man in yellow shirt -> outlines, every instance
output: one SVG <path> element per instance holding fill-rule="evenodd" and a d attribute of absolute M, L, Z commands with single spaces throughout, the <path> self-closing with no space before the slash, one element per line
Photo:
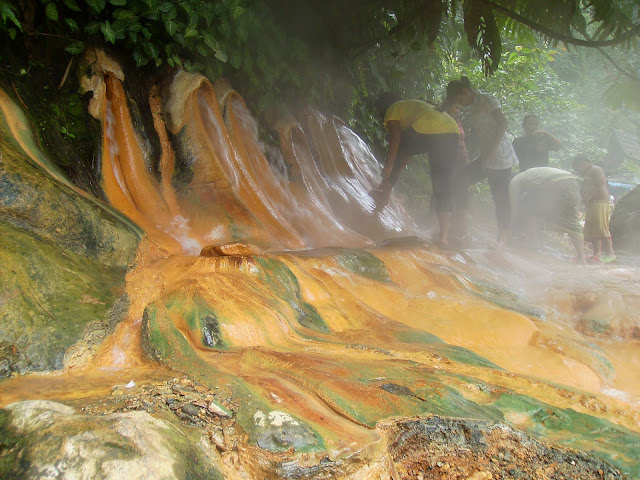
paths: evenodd
<path fill-rule="evenodd" d="M 429 169 L 432 185 L 433 197 L 440 227 L 439 241 L 441 245 L 447 246 L 452 213 L 452 180 L 458 146 L 459 130 L 456 121 L 446 113 L 423 101 L 417 100 L 399 100 L 391 94 L 384 94 L 377 102 L 378 111 L 384 114 L 384 125 L 390 134 L 388 151 L 382 173 L 382 180 L 378 188 L 373 190 L 371 194 L 376 203 L 376 210 L 383 208 L 388 202 L 392 188 L 411 156 L 427 153 L 429 158 Z"/>

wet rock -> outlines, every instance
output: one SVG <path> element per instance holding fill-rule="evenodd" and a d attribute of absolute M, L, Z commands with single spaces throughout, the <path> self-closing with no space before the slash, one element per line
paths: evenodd
<path fill-rule="evenodd" d="M 221 245 L 209 245 L 204 247 L 200 252 L 200 256 L 212 257 L 223 256 L 250 256 L 255 254 L 256 252 L 254 247 L 245 243 L 236 242 L 234 243 L 229 243 Z"/>
<path fill-rule="evenodd" d="M 389 452 L 396 471 L 400 473 L 399 478 L 404 479 L 417 478 L 409 472 L 429 472 L 430 476 L 424 478 L 489 479 L 498 478 L 521 479 L 546 478 L 579 478 L 583 480 L 593 480 L 605 478 L 620 479 L 627 478 L 620 471 L 599 458 L 580 452 L 542 443 L 506 424 L 488 421 L 433 417 L 406 419 L 396 423 L 388 422 L 378 426 L 387 433 Z"/>
<path fill-rule="evenodd" d="M 201 408 L 191 404 L 187 404 L 182 406 L 182 410 L 185 414 L 196 417 L 199 416 Z"/>
<path fill-rule="evenodd" d="M 209 412 L 222 418 L 230 418 L 234 415 L 233 414 L 230 410 L 221 405 L 217 404 L 217 403 L 212 401 L 208 406 L 207 408 Z"/>
<path fill-rule="evenodd" d="M 374 255 L 366 251 L 360 250 L 352 250 L 335 256 L 334 258 L 337 263 L 344 268 L 355 273 L 371 279 L 386 282 L 390 282 L 389 273 L 384 263 Z"/>
<path fill-rule="evenodd" d="M 635 254 L 640 253 L 640 187 L 637 187 L 621 197 L 618 201 L 612 213 L 610 227 L 615 250 L 619 253 L 624 252 Z"/>
<path fill-rule="evenodd" d="M 266 412 L 259 410 L 254 413 L 253 420 L 252 431 L 248 432 L 250 436 L 257 439 L 256 443 L 261 448 L 272 451 L 284 451 L 292 448 L 296 450 L 306 449 L 318 443 L 313 431 L 304 424 L 285 412 L 277 411 Z"/>
<path fill-rule="evenodd" d="M 0 350 L 0 375 L 59 369 L 68 364 L 79 365 L 86 361 L 117 322 L 123 318 L 122 309 L 117 304 L 124 286 L 124 275 L 127 267 L 134 259 L 141 232 L 126 218 L 115 210 L 77 190 L 39 148 L 24 116 L 0 89 L 0 100 L 4 109 L 0 119 L 0 230 L 0 261 L 4 267 L 0 279 L 0 302 L 3 320 L 0 324 L 0 338 L 4 344 L 15 348 Z M 72 352 L 66 353 L 81 340 L 83 344 Z M 13 130 L 8 127 L 8 121 L 14 121 L 17 128 Z M 25 145 L 30 155 L 20 146 Z"/>
<path fill-rule="evenodd" d="M 199 434 L 182 430 L 179 425 L 155 418 L 142 411 L 112 414 L 98 417 L 79 414 L 72 408 L 58 403 L 43 401 L 13 403 L 0 411 L 0 434 L 10 455 L 1 454 L 0 478 L 96 478 L 118 480 L 124 478 L 129 480 L 144 479 L 218 479 L 222 477 L 200 445 Z"/>

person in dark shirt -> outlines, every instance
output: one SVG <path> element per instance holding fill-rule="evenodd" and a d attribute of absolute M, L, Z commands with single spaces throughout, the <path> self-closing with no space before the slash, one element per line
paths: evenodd
<path fill-rule="evenodd" d="M 519 171 L 523 172 L 532 167 L 545 167 L 549 166 L 549 152 L 562 149 L 563 145 L 562 141 L 547 131 L 539 129 L 539 118 L 535 115 L 530 114 L 525 116 L 522 123 L 525 134 L 513 140 L 513 147 L 519 162 Z"/>

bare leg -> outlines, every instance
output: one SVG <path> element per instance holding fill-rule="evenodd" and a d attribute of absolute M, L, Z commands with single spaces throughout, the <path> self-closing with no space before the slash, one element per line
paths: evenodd
<path fill-rule="evenodd" d="M 584 253 L 584 238 L 582 233 L 569 233 L 569 236 L 576 250 L 577 256 L 577 263 L 582 264 L 586 264 Z"/>
<path fill-rule="evenodd" d="M 594 256 L 596 257 L 600 257 L 601 255 L 601 240 L 599 239 L 595 240 L 594 240 L 591 242 L 593 247 Z"/>
<path fill-rule="evenodd" d="M 499 228 L 498 231 L 498 235 L 497 242 L 499 247 L 502 247 L 506 245 L 508 237 L 509 229 L 507 228 Z"/>
<path fill-rule="evenodd" d="M 440 235 L 439 239 L 440 243 L 444 246 L 448 246 L 448 238 L 451 222 L 451 212 L 438 212 L 437 214 L 440 227 Z"/>

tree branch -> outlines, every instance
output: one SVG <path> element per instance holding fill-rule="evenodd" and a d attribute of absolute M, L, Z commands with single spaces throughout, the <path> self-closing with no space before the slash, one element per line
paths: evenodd
<path fill-rule="evenodd" d="M 603 47 L 615 45 L 622 43 L 640 34 L 640 24 L 635 25 L 624 33 L 612 39 L 599 41 L 595 40 L 586 40 L 557 32 L 536 22 L 529 19 L 518 13 L 498 4 L 491 0 L 477 0 L 499 12 L 523 24 L 531 29 L 556 40 L 571 44 L 588 47 Z"/>

